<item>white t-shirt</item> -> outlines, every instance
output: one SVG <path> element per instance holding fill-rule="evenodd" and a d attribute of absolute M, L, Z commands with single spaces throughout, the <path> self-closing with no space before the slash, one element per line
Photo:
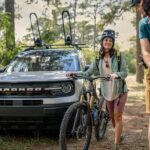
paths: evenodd
<path fill-rule="evenodd" d="M 109 101 L 111 101 L 117 98 L 119 96 L 115 94 L 117 89 L 116 87 L 116 83 L 115 80 L 107 81 L 103 80 L 101 84 L 103 84 L 104 90 L 103 88 L 103 93 L 102 93 L 104 98 Z M 102 76 L 106 76 L 113 73 L 111 67 L 111 59 L 109 59 L 108 64 L 109 62 L 109 67 L 106 67 L 106 64 L 104 60 L 102 62 L 102 66 L 103 72 Z"/>

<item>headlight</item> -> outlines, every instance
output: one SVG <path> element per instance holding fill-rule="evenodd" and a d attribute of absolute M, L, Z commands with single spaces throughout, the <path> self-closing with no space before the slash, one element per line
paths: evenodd
<path fill-rule="evenodd" d="M 73 89 L 73 87 L 72 83 L 66 82 L 68 83 L 63 83 L 62 86 L 62 92 L 68 94 L 66 93 L 70 93 Z"/>

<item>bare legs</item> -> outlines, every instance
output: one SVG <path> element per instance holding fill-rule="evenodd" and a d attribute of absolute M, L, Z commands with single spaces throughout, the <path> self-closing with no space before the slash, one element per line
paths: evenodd
<path fill-rule="evenodd" d="M 106 101 L 107 106 L 109 113 L 109 114 L 111 118 L 112 124 L 114 128 L 115 132 L 115 135 L 114 144 L 119 144 L 120 142 L 120 138 L 122 133 L 123 125 L 122 117 L 125 104 L 127 97 L 127 93 L 123 93 L 125 94 L 119 95 L 121 96 L 117 99 L 113 101 Z"/>
<path fill-rule="evenodd" d="M 122 122 L 122 113 L 116 113 L 114 114 L 115 122 L 115 142 L 113 143 L 118 144 L 120 143 L 120 139 L 122 132 L 123 125 Z"/>
<path fill-rule="evenodd" d="M 118 112 L 114 112 L 116 113 L 111 113 L 110 117 L 111 115 L 112 124 L 115 130 L 115 139 L 114 143 L 117 144 L 121 143 L 120 142 L 120 139 L 122 132 L 123 125 L 122 120 L 122 113 Z"/>

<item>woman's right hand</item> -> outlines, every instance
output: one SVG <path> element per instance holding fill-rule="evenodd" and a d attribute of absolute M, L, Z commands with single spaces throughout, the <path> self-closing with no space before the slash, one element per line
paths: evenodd
<path fill-rule="evenodd" d="M 114 79 L 118 78 L 118 75 L 114 73 L 108 75 L 110 78 L 110 80 L 114 80 Z"/>
<path fill-rule="evenodd" d="M 71 72 L 69 73 L 67 73 L 66 76 L 68 77 L 72 77 L 77 75 L 77 73 Z"/>

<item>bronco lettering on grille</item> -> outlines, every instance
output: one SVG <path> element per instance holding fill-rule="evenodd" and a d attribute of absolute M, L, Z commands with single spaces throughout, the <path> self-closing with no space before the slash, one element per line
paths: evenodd
<path fill-rule="evenodd" d="M 63 88 L 59 87 L 50 87 L 42 88 L 38 87 L 40 88 L 0 88 L 0 92 L 18 92 L 16 91 L 23 92 L 29 92 L 32 91 L 30 92 L 35 91 L 45 91 L 56 90 L 60 90 Z"/>

